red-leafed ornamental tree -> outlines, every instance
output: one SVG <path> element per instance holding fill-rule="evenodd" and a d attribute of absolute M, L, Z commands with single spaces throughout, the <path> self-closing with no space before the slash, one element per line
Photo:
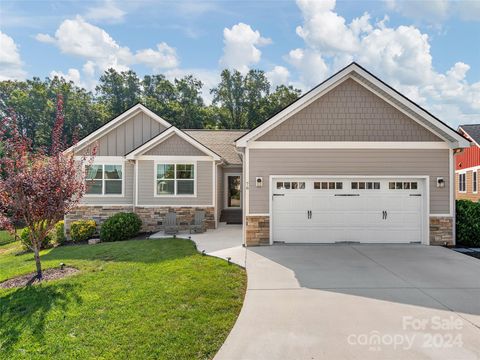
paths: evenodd
<path fill-rule="evenodd" d="M 21 222 L 30 230 L 30 247 L 34 254 L 36 265 L 37 279 L 42 280 L 42 268 L 39 254 L 42 242 L 58 221 L 63 220 L 65 214 L 77 205 L 84 193 L 85 189 L 84 175 L 81 170 L 86 158 L 75 161 L 73 154 L 64 154 L 65 144 L 63 136 L 63 97 L 57 96 L 57 113 L 55 125 L 52 134 L 52 145 L 50 151 L 41 151 L 31 152 L 31 142 L 18 129 L 16 118 L 14 112 L 2 120 L 0 127 L 0 144 L 3 148 L 3 156 L 0 160 L 0 228 L 4 228 L 14 232 L 14 224 Z"/>

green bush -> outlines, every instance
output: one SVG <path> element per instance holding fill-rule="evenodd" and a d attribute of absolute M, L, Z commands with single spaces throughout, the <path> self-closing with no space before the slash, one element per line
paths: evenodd
<path fill-rule="evenodd" d="M 74 242 L 79 242 L 86 241 L 94 235 L 96 231 L 96 222 L 93 220 L 80 220 L 72 223 L 70 229 L 70 233 L 71 237 Z"/>
<path fill-rule="evenodd" d="M 31 245 L 32 245 L 30 237 L 30 230 L 27 226 L 21 230 L 20 235 L 20 240 L 22 244 L 25 249 L 30 249 Z M 41 249 L 43 249 L 47 248 L 51 246 L 52 239 L 51 234 L 47 234 L 41 244 Z"/>
<path fill-rule="evenodd" d="M 65 235 L 64 226 L 64 221 L 62 220 L 55 224 L 55 226 L 52 232 L 54 240 L 57 244 L 61 245 L 66 243 L 67 239 Z"/>
<path fill-rule="evenodd" d="M 127 240 L 135 236 L 139 233 L 142 223 L 142 222 L 138 215 L 134 213 L 117 213 L 106 220 L 102 225 L 100 232 L 100 239 L 105 242 Z"/>
<path fill-rule="evenodd" d="M 467 200 L 456 200 L 456 244 L 470 247 L 480 247 L 480 203 Z"/>

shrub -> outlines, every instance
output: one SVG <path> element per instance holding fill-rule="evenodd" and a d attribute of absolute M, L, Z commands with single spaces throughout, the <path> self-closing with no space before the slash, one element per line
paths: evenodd
<path fill-rule="evenodd" d="M 25 249 L 30 249 L 32 245 L 30 237 L 30 230 L 27 226 L 21 230 L 20 235 L 20 240 L 22 244 Z M 51 246 L 52 239 L 51 234 L 47 234 L 41 244 L 40 249 L 44 249 L 49 247 L 50 246 Z"/>
<path fill-rule="evenodd" d="M 117 213 L 106 220 L 102 225 L 100 232 L 100 239 L 107 242 L 112 241 L 117 241 L 126 240 L 136 236 L 139 232 L 142 224 L 142 222 L 138 215 L 134 213 Z"/>
<path fill-rule="evenodd" d="M 65 235 L 64 226 L 64 221 L 62 220 L 55 224 L 55 226 L 52 232 L 54 240 L 56 243 L 61 245 L 66 243 L 67 239 Z"/>
<path fill-rule="evenodd" d="M 80 242 L 85 241 L 92 237 L 95 233 L 96 229 L 96 222 L 93 220 L 79 220 L 81 221 L 76 221 L 71 224 L 70 233 L 71 237 L 74 242 Z"/>
<path fill-rule="evenodd" d="M 480 247 L 480 203 L 467 200 L 456 200 L 456 240 L 458 245 L 473 247 Z"/>

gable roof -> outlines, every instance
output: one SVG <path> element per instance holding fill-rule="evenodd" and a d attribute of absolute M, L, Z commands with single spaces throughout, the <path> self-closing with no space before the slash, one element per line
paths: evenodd
<path fill-rule="evenodd" d="M 468 147 L 468 141 L 460 134 L 452 128 L 412 101 L 391 87 L 356 63 L 354 62 L 339 71 L 286 107 L 261 124 L 240 137 L 236 141 L 236 145 L 240 147 L 246 147 L 249 141 L 254 140 L 269 131 L 325 94 L 338 85 L 348 79 L 353 79 L 412 119 L 432 132 L 447 142 L 453 148 L 464 147 Z"/>
<path fill-rule="evenodd" d="M 478 146 L 480 147 L 480 124 L 467 124 L 465 125 L 460 125 L 459 127 L 459 131 L 463 133 L 469 138 Z"/>
<path fill-rule="evenodd" d="M 215 160 L 221 160 L 221 158 L 218 154 L 207 147 L 201 143 L 185 132 L 179 129 L 174 126 L 170 126 L 170 127 L 159 134 L 125 155 L 126 159 L 134 159 L 138 156 L 143 154 L 167 139 L 171 136 L 176 135 L 180 137 L 187 142 L 204 153 L 208 156 L 210 156 Z"/>
<path fill-rule="evenodd" d="M 173 126 L 168 122 L 140 103 L 138 103 L 133 106 L 114 118 L 103 125 L 83 138 L 78 142 L 67 149 L 63 152 L 67 153 L 74 150 L 83 148 L 84 146 L 89 144 L 95 141 L 104 135 L 127 121 L 133 117 L 141 112 L 143 112 L 155 121 L 159 122 L 162 125 L 167 128 Z"/>
<path fill-rule="evenodd" d="M 190 130 L 183 130 L 189 135 L 212 150 L 224 159 L 224 161 L 229 165 L 241 165 L 242 163 L 241 159 L 235 148 L 235 140 L 240 136 L 246 133 L 246 130 L 215 130 L 194 129 Z"/>

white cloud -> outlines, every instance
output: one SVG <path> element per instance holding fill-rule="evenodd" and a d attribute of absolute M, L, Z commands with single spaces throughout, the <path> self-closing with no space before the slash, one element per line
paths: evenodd
<path fill-rule="evenodd" d="M 326 78 L 329 71 L 328 67 L 320 53 L 311 49 L 304 49 L 296 48 L 298 49 L 291 50 L 286 58 L 286 60 L 300 72 L 300 81 L 307 86 L 302 86 L 302 88 L 314 86 Z"/>
<path fill-rule="evenodd" d="M 288 85 L 289 81 L 289 77 L 290 75 L 289 71 L 286 67 L 280 66 L 276 66 L 271 70 L 267 72 L 266 71 L 266 76 L 270 83 L 273 90 L 274 89 L 280 85 Z"/>
<path fill-rule="evenodd" d="M 49 75 L 51 79 L 52 78 L 56 76 L 62 78 L 63 78 L 67 81 L 71 81 L 75 83 L 75 84 L 79 86 L 84 86 L 81 82 L 81 76 L 79 70 L 74 68 L 69 68 L 66 74 L 61 71 L 51 71 Z"/>
<path fill-rule="evenodd" d="M 408 0 L 385 0 L 388 9 L 399 13 L 404 16 L 431 24 L 440 24 L 449 18 L 456 17 L 466 20 L 476 21 L 480 20 L 480 2 L 477 0 L 464 0 L 460 1 L 444 0 L 434 0 L 422 1 L 418 0 L 414 1 Z"/>
<path fill-rule="evenodd" d="M 86 14 L 85 13 L 85 18 L 94 21 L 103 21 L 112 23 L 121 22 L 123 21 L 126 14 L 126 12 L 119 8 L 115 1 L 111 0 L 104 0 L 100 5 L 89 8 Z"/>
<path fill-rule="evenodd" d="M 0 31 L 0 80 L 20 80 L 25 78 L 26 73 L 23 69 L 23 63 L 21 59 L 18 47 L 13 38 Z"/>
<path fill-rule="evenodd" d="M 144 64 L 156 71 L 167 68 L 173 68 L 178 66 L 179 60 L 175 49 L 170 46 L 164 42 L 157 44 L 157 50 L 150 49 L 146 49 L 138 51 L 135 56 L 136 61 Z"/>
<path fill-rule="evenodd" d="M 355 25 L 351 27 L 347 25 L 345 19 L 333 11 L 335 7 L 335 0 L 320 1 L 312 0 L 298 0 L 297 4 L 302 12 L 304 18 L 304 22 L 303 26 L 298 26 L 296 29 L 297 34 L 310 46 L 314 48 L 322 48 L 323 52 L 332 53 L 342 51 L 348 52 L 357 50 L 359 45 L 355 32 L 360 31 L 366 27 L 365 20 L 354 19 Z"/>
<path fill-rule="evenodd" d="M 259 31 L 255 31 L 248 25 L 243 23 L 239 23 L 230 28 L 232 29 L 225 28 L 223 32 L 224 38 L 224 42 L 223 55 L 220 61 L 220 64 L 228 68 L 232 68 L 244 73 L 248 71 L 251 65 L 256 64 L 261 60 L 261 51 L 257 48 L 271 43 L 271 39 L 262 37 Z"/>
<path fill-rule="evenodd" d="M 155 71 L 162 69 L 177 67 L 178 63 L 178 58 L 175 50 L 167 44 L 162 42 L 157 45 L 157 49 L 143 49 L 138 51 L 134 54 L 128 47 L 119 45 L 106 31 L 99 27 L 91 24 L 79 16 L 72 19 L 67 19 L 62 22 L 56 31 L 54 36 L 46 34 L 37 34 L 36 39 L 41 42 L 53 44 L 59 48 L 62 53 L 75 56 L 85 60 L 82 70 L 86 78 L 85 82 L 90 82 L 97 75 L 110 68 L 114 68 L 118 71 L 126 71 L 134 64 L 143 64 Z"/>
<path fill-rule="evenodd" d="M 305 48 L 291 50 L 286 58 L 299 72 L 300 81 L 310 87 L 324 79 L 329 75 L 352 61 L 357 61 L 410 98 L 426 107 L 455 126 L 464 119 L 480 118 L 480 82 L 469 83 L 467 79 L 469 65 L 459 61 L 444 73 L 438 72 L 433 65 L 429 36 L 413 26 L 388 27 L 388 16 L 375 24 L 371 24 L 368 12 L 347 24 L 344 18 L 335 13 L 335 2 L 331 0 L 320 4 L 314 1 L 298 0 L 297 3 L 304 17 L 303 25 L 297 28 L 297 34 L 305 40 Z M 442 14 L 444 3 L 439 0 L 427 6 L 437 6 L 438 16 Z M 336 35 L 331 30 L 334 24 L 340 29 Z"/>

